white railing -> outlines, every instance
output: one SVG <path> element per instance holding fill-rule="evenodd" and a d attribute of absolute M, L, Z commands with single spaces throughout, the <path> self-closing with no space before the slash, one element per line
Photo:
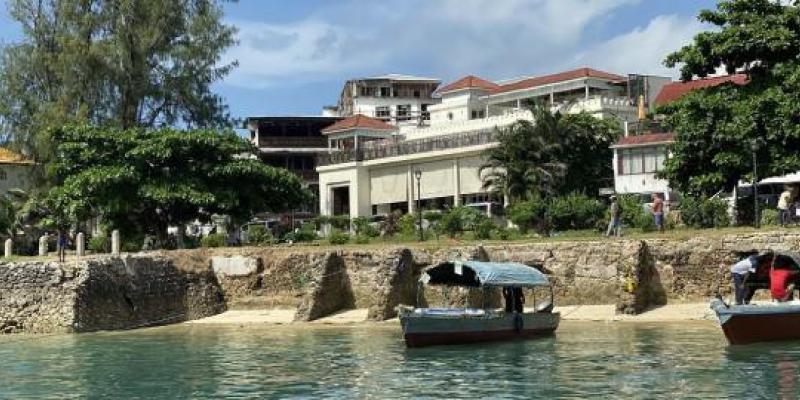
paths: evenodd
<path fill-rule="evenodd" d="M 410 129 L 403 133 L 407 139 L 419 139 L 451 134 L 490 130 L 495 128 L 509 125 L 519 120 L 524 119 L 531 120 L 532 116 L 531 112 L 527 110 L 519 110 L 515 109 L 504 112 L 502 115 L 493 115 L 485 118 L 457 121 L 452 121 L 438 124 L 422 128 Z"/>

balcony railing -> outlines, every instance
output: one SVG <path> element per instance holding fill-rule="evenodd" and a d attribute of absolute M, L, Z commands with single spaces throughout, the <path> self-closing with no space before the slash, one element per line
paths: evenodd
<path fill-rule="evenodd" d="M 427 138 L 377 144 L 371 144 L 357 150 L 342 150 L 320 155 L 318 161 L 318 166 L 324 166 L 356 161 L 364 161 L 399 156 L 410 155 L 443 150 L 489 144 L 495 142 L 495 130 L 490 130 L 480 131 L 431 137 Z"/>
<path fill-rule="evenodd" d="M 327 139 L 323 137 L 260 137 L 258 147 L 273 148 L 328 148 Z"/>

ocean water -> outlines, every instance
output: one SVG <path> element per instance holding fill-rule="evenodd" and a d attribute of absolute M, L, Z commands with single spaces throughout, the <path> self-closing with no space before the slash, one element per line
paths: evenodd
<path fill-rule="evenodd" d="M 0 336 L 0 398 L 16 399 L 29 398 L 200 399 L 229 398 L 528 398 L 795 398 L 800 392 L 800 342 L 730 347 L 714 322 L 640 324 L 630 323 L 564 322 L 553 337 L 527 341 L 492 344 L 405 349 L 398 325 L 344 327 L 274 326 L 257 327 L 181 325 L 122 332 L 39 336 Z"/>

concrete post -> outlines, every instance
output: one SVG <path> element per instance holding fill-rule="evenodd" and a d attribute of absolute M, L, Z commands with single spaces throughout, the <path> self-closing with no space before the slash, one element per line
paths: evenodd
<path fill-rule="evenodd" d="M 12 257 L 13 253 L 13 240 L 9 238 L 5 242 L 4 252 L 4 256 L 7 258 Z"/>
<path fill-rule="evenodd" d="M 81 257 L 85 255 L 85 236 L 83 232 L 81 232 L 76 235 L 76 256 Z"/>
<path fill-rule="evenodd" d="M 461 192 L 460 185 L 460 172 L 459 159 L 454 159 L 453 162 L 453 186 L 454 190 L 453 199 L 453 204 L 456 208 L 461 205 L 461 201 L 460 192 Z"/>
<path fill-rule="evenodd" d="M 184 233 L 185 227 L 181 226 L 178 226 L 176 233 L 176 245 L 177 249 L 183 249 L 185 248 L 184 237 Z"/>
<path fill-rule="evenodd" d="M 120 234 L 119 230 L 113 230 L 111 236 L 111 251 L 112 255 L 120 255 L 121 251 Z"/>
<path fill-rule="evenodd" d="M 39 256 L 47 256 L 48 252 L 48 235 L 44 235 L 40 237 L 39 242 Z"/>

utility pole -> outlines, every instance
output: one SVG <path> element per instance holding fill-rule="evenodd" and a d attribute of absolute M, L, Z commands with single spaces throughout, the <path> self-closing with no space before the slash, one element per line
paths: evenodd
<path fill-rule="evenodd" d="M 754 225 L 756 228 L 760 228 L 759 208 L 758 187 L 758 181 L 757 158 L 757 153 L 759 146 L 757 140 L 753 140 L 751 144 L 753 167 L 753 184 L 754 206 Z"/>

